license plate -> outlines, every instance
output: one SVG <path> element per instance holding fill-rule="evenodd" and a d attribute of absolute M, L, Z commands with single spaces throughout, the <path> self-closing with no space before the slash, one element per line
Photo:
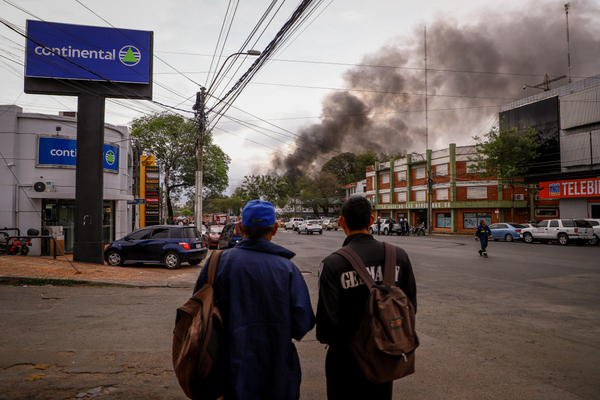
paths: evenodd
<path fill-rule="evenodd" d="M 202 244 L 201 243 L 197 243 L 196 246 L 197 250 L 199 248 L 202 248 Z"/>

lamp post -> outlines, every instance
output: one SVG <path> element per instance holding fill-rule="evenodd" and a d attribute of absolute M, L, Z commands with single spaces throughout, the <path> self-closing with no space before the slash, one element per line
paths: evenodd
<path fill-rule="evenodd" d="M 197 94 L 196 102 L 192 109 L 195 111 L 195 117 L 198 128 L 197 151 L 197 168 L 195 178 L 195 224 L 197 229 L 201 234 L 202 216 L 203 169 L 203 151 L 207 117 L 205 107 L 206 99 L 227 62 L 232 57 L 238 55 L 245 55 L 260 56 L 261 52 L 257 50 L 249 50 L 245 52 L 234 53 L 226 58 L 216 75 L 214 76 L 213 81 L 208 90 L 202 86 Z"/>

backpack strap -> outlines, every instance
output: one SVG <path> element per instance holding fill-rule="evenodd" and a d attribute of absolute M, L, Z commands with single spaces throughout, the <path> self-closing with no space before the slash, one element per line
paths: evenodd
<path fill-rule="evenodd" d="M 207 283 L 211 285 L 214 283 L 218 265 L 223 250 L 215 250 L 211 256 L 209 263 L 207 267 L 208 268 L 207 273 Z"/>
<path fill-rule="evenodd" d="M 385 252 L 384 270 L 383 285 L 395 286 L 395 278 L 396 256 L 396 247 L 389 243 L 383 241 Z"/>

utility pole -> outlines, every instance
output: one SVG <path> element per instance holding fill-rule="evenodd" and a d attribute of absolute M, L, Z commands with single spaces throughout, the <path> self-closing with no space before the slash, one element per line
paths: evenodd
<path fill-rule="evenodd" d="M 430 166 L 428 169 L 427 185 L 428 205 L 428 214 L 427 212 L 428 217 L 427 230 L 429 235 L 431 235 L 432 231 L 433 216 L 432 215 L 432 199 L 433 181 L 432 170 Z"/>
<path fill-rule="evenodd" d="M 570 2 L 564 5 L 564 6 L 566 14 L 566 26 L 567 40 L 568 60 L 568 83 L 571 83 L 571 68 L 570 51 L 569 36 L 568 15 L 568 11 L 570 6 Z"/>
<path fill-rule="evenodd" d="M 198 129 L 198 137 L 196 146 L 197 154 L 197 169 L 195 177 L 195 225 L 198 231 L 201 233 L 202 218 L 202 203 L 203 181 L 203 152 L 206 123 L 205 103 L 206 89 L 202 86 L 196 97 L 196 102 L 193 108 Z"/>

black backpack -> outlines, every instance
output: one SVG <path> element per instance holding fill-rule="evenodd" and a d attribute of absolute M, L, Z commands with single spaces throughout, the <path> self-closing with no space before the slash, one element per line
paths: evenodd
<path fill-rule="evenodd" d="M 356 334 L 350 344 L 350 348 L 361 370 L 367 379 L 375 383 L 389 382 L 414 373 L 415 351 L 420 344 L 415 328 L 415 314 L 413 305 L 402 290 L 395 285 L 396 248 L 392 245 L 384 242 L 385 257 L 383 285 L 377 285 L 356 253 L 348 247 L 344 247 L 334 252 L 345 258 L 353 267 L 369 289 L 370 293 L 363 318 Z"/>
<path fill-rule="evenodd" d="M 225 343 L 223 325 L 220 313 L 215 304 L 213 286 L 219 261 L 222 251 L 218 250 L 213 252 L 207 267 L 207 283 L 200 288 L 186 303 L 177 309 L 177 316 L 173 334 L 172 359 L 175 373 L 180 385 L 187 396 L 191 399 L 204 400 L 212 400 L 220 397 L 224 394 L 226 385 L 226 376 L 221 348 Z"/>

